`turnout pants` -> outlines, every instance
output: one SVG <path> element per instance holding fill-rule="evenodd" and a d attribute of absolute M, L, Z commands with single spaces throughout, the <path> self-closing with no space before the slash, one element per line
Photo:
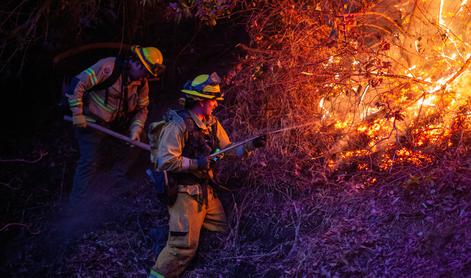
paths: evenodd
<path fill-rule="evenodd" d="M 88 128 L 75 128 L 75 132 L 79 147 L 80 155 L 75 171 L 73 181 L 73 185 L 70 200 L 73 203 L 81 200 L 85 195 L 93 177 L 95 176 L 96 172 L 99 149 L 101 144 L 105 138 L 104 134 L 87 127 Z"/>
<path fill-rule="evenodd" d="M 90 189 L 90 185 L 97 172 L 97 162 L 108 156 L 102 152 L 103 144 L 111 143 L 109 136 L 106 135 L 89 127 L 85 128 L 75 128 L 75 132 L 78 143 L 80 153 L 80 157 L 77 163 L 73 179 L 73 184 L 69 202 L 72 204 L 82 201 Z M 126 172 L 137 159 L 140 154 L 141 154 L 137 148 L 131 148 L 120 142 L 119 148 L 114 151 L 123 152 L 123 161 L 117 164 L 116 171 L 112 173 L 119 179 L 123 178 Z"/>
<path fill-rule="evenodd" d="M 201 228 L 203 227 L 211 231 L 224 232 L 227 228 L 226 217 L 223 208 L 219 199 L 215 196 L 212 188 L 208 186 L 208 200 L 207 207 L 205 204 L 201 205 L 196 201 L 195 196 L 190 195 L 191 191 L 186 190 L 183 186 L 179 186 L 179 192 L 175 203 L 169 209 L 170 218 L 169 221 L 169 237 L 166 245 L 159 255 L 149 277 L 177 277 L 185 270 L 194 256 L 198 247 Z"/>

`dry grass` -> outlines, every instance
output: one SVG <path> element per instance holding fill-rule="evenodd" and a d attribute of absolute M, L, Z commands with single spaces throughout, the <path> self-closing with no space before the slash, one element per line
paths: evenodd
<path fill-rule="evenodd" d="M 469 112 L 469 76 L 462 77 L 465 85 L 453 86 L 454 78 L 461 75 L 470 62 L 466 55 L 448 67 L 437 70 L 423 63 L 426 56 L 433 57 L 432 51 L 411 53 L 410 43 L 418 40 L 412 31 L 418 29 L 419 21 L 429 16 L 415 14 L 434 5 L 418 5 L 407 14 L 395 8 L 396 1 L 381 1 L 368 4 L 352 1 L 344 6 L 338 1 L 302 2 L 276 1 L 261 7 L 248 19 L 247 30 L 251 38 L 251 45 L 239 45 L 244 55 L 225 80 L 231 85 L 227 90 L 225 122 L 236 139 L 298 124 L 313 123 L 309 126 L 270 136 L 267 148 L 235 167 L 232 161 L 223 165 L 227 183 L 239 188 L 231 211 L 232 229 L 222 250 L 203 250 L 204 255 L 214 259 L 204 261 L 204 269 L 191 271 L 189 277 L 208 272 L 223 273 L 228 276 L 246 272 L 258 277 L 365 276 L 419 277 L 438 275 L 465 276 L 471 274 L 469 206 L 471 118 Z M 414 64 L 422 68 L 410 76 L 403 72 Z M 440 29 L 429 22 L 422 22 L 421 30 Z M 435 95 L 437 99 L 429 106 L 424 104 L 428 95 Z M 444 43 L 437 52 L 445 53 L 450 44 Z M 435 60 L 437 67 L 443 66 L 443 60 Z"/>

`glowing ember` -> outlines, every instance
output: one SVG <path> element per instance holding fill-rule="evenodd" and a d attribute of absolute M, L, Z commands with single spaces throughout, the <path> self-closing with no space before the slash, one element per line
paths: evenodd
<path fill-rule="evenodd" d="M 420 151 L 413 151 L 403 147 L 403 148 L 396 150 L 393 155 L 387 154 L 383 154 L 379 166 L 381 170 L 388 170 L 395 164 L 411 164 L 415 166 L 423 166 L 432 163 L 432 159 L 430 155 L 425 154 Z"/>
<path fill-rule="evenodd" d="M 380 17 L 373 21 L 377 29 L 394 29 L 390 42 L 380 42 L 379 46 L 384 53 L 381 59 L 358 55 L 351 59 L 349 70 L 357 71 L 356 78 L 345 81 L 346 85 L 341 85 L 342 74 L 336 73 L 332 79 L 340 83 L 328 85 L 334 98 L 321 98 L 319 105 L 322 113 L 322 121 L 333 120 L 335 129 L 344 131 L 349 138 L 336 145 L 334 149 L 342 148 L 338 157 L 346 162 L 356 160 L 379 153 L 379 168 L 383 170 L 390 169 L 394 163 L 421 166 L 432 162 L 432 157 L 423 151 L 400 147 L 404 141 L 414 148 L 433 149 L 434 146 L 441 148 L 454 146 L 451 138 L 458 128 L 465 128 L 470 126 L 471 76 L 469 69 L 471 62 L 471 47 L 469 43 L 471 14 L 468 1 L 439 0 L 439 2 L 429 1 L 420 1 L 402 5 L 401 12 L 405 15 L 402 19 L 406 24 L 399 27 L 388 13 L 368 12 L 356 15 L 359 23 L 365 15 Z M 327 70 L 343 63 L 340 56 L 331 55 L 323 65 Z M 369 170 L 369 164 L 356 161 L 358 170 Z M 362 138 L 352 142 L 347 142 L 353 138 L 352 131 Z M 354 94 L 348 93 L 344 86 L 350 86 L 350 90 Z M 329 162 L 329 168 L 339 163 Z M 434 17 L 439 25 L 432 24 Z"/>

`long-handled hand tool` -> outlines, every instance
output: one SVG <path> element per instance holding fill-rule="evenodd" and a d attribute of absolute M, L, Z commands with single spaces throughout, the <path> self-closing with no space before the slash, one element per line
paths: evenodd
<path fill-rule="evenodd" d="M 266 132 L 262 134 L 255 136 L 249 138 L 232 144 L 227 147 L 216 152 L 208 156 L 210 158 L 214 158 L 220 155 L 252 141 L 260 137 L 265 135 L 274 134 L 290 130 L 313 125 L 318 123 L 316 120 L 315 122 L 311 122 L 299 125 L 292 126 L 271 131 Z M 147 151 L 151 151 L 150 145 L 139 141 L 132 140 L 128 137 L 119 133 L 113 131 L 109 129 L 94 123 L 87 123 L 87 125 L 92 128 L 99 131 L 116 138 L 138 147 L 142 149 Z M 72 117 L 65 115 L 63 119 L 72 123 Z"/>
<path fill-rule="evenodd" d="M 118 139 L 119 139 L 133 145 L 138 147 L 144 150 L 149 151 L 151 150 L 150 145 L 139 141 L 133 140 L 126 136 L 111 130 L 100 125 L 94 123 L 88 122 L 87 125 L 92 128 L 99 131 Z M 65 117 L 64 115 L 64 120 L 72 122 L 72 117 L 66 115 Z"/>

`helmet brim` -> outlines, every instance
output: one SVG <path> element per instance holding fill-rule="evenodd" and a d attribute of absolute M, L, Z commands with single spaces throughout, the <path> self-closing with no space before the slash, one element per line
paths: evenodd
<path fill-rule="evenodd" d="M 224 100 L 223 96 L 218 96 L 220 97 L 213 95 L 209 95 L 201 93 L 197 91 L 191 90 L 182 89 L 181 92 L 185 93 L 186 94 L 190 95 L 194 97 L 200 98 L 202 100 L 206 100 L 204 99 L 211 100 L 216 100 L 220 101 Z"/>

